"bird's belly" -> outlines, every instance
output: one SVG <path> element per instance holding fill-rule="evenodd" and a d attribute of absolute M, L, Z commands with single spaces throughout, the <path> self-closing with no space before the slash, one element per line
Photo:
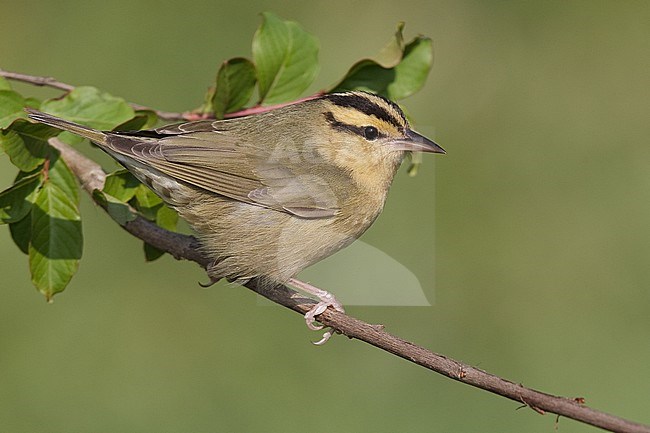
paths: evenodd
<path fill-rule="evenodd" d="M 232 281 L 243 281 L 255 278 L 262 278 L 270 282 L 279 283 L 285 282 L 305 268 L 332 254 L 353 242 L 372 222 L 377 215 L 364 216 L 356 214 L 354 222 L 349 215 L 346 221 L 341 217 L 311 219 L 301 218 L 289 214 L 212 195 L 202 195 L 191 205 L 179 210 L 180 215 L 195 229 L 208 255 L 216 261 L 210 272 L 213 278 L 226 278 Z M 205 214 L 204 209 L 210 209 L 210 214 Z"/>

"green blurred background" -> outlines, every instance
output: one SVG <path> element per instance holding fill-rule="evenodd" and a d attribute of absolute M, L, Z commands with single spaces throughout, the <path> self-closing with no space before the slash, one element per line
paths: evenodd
<path fill-rule="evenodd" d="M 417 178 L 400 171 L 383 214 L 362 240 L 393 258 L 418 278 L 432 307 L 348 307 L 351 314 L 439 352 L 532 387 L 571 397 L 582 396 L 594 407 L 650 424 L 650 102 L 650 3 L 646 1 L 358 1 L 140 2 L 118 1 L 3 2 L 0 17 L 0 68 L 31 74 L 50 75 L 75 85 L 90 84 L 131 101 L 165 110 L 181 111 L 198 106 L 222 59 L 250 53 L 250 42 L 263 10 L 297 21 L 321 40 L 321 73 L 312 91 L 332 85 L 356 59 L 374 54 L 391 36 L 398 20 L 405 20 L 407 38 L 421 32 L 435 39 L 435 65 L 425 89 L 404 102 L 420 131 L 436 139 L 449 153 L 441 158 L 427 156 Z M 360 343 L 340 336 L 318 349 L 308 342 L 319 336 L 307 330 L 300 316 L 278 307 L 263 306 L 249 290 L 221 285 L 205 290 L 196 285 L 206 277 L 195 265 L 167 258 L 145 265 L 139 244 L 83 198 L 85 250 L 79 273 L 51 306 L 30 285 L 26 259 L 11 242 L 7 228 L 0 228 L 0 432 L 290 432 L 553 431 L 555 416 L 541 416 L 510 401 L 452 381 Z M 0 161 L 0 188 L 9 185 L 15 171 L 4 156 Z M 559 431 L 595 431 L 589 427 L 561 418 Z M 58 93 L 16 85 L 16 89 L 40 96 Z M 87 150 L 110 168 L 116 167 L 97 150 Z M 359 272 L 373 273 L 372 265 L 364 265 Z"/>

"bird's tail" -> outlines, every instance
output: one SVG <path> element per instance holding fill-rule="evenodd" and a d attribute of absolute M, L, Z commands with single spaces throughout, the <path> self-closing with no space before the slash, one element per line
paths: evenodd
<path fill-rule="evenodd" d="M 104 132 L 97 130 L 72 122 L 29 108 L 24 108 L 30 118 L 34 120 L 59 129 L 64 130 L 88 139 L 91 141 L 100 145 L 105 145 L 106 143 L 107 136 Z"/>

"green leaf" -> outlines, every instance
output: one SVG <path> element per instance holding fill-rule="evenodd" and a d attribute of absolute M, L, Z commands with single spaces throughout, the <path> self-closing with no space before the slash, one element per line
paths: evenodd
<path fill-rule="evenodd" d="M 93 199 L 106 210 L 109 215 L 113 219 L 120 225 L 124 225 L 128 222 L 136 219 L 137 215 L 131 211 L 129 205 L 110 195 L 97 189 L 93 191 Z"/>
<path fill-rule="evenodd" d="M 373 60 L 381 66 L 385 68 L 391 68 L 399 64 L 403 56 L 404 48 L 405 48 L 403 35 L 404 23 L 400 22 L 394 35 L 384 48 L 379 53 Z"/>
<path fill-rule="evenodd" d="M 433 64 L 433 41 L 429 38 L 421 37 L 417 37 L 405 47 L 404 55 L 402 61 L 394 68 L 395 72 L 395 80 L 388 87 L 388 94 L 389 98 L 398 100 L 403 99 L 415 93 L 423 87 Z"/>
<path fill-rule="evenodd" d="M 212 108 L 216 118 L 220 119 L 224 117 L 224 114 L 234 112 L 239 110 L 246 105 L 252 95 L 257 78 L 255 67 L 250 60 L 243 58 L 234 58 L 224 62 L 218 71 L 214 93 L 211 99 L 212 104 Z"/>
<path fill-rule="evenodd" d="M 93 87 L 83 86 L 76 88 L 60 99 L 53 99 L 44 101 L 41 106 L 41 110 L 51 114 L 74 122 L 83 124 L 99 130 L 110 130 L 119 125 L 134 117 L 134 111 L 123 99 L 100 91 Z"/>
<path fill-rule="evenodd" d="M 134 207 L 146 218 L 152 221 L 155 221 L 159 207 L 163 205 L 162 199 L 156 195 L 153 191 L 144 185 L 142 183 L 136 190 L 134 200 L 132 200 Z"/>
<path fill-rule="evenodd" d="M 26 103 L 25 99 L 19 94 L 11 90 L 0 90 L 0 129 L 3 129 L 10 125 L 13 121 L 19 118 L 26 118 L 27 116 L 24 110 Z"/>
<path fill-rule="evenodd" d="M 409 160 L 409 164 L 407 169 L 407 173 L 409 177 L 413 177 L 417 176 L 420 167 L 422 163 L 422 153 L 418 152 L 407 152 L 407 156 Z"/>
<path fill-rule="evenodd" d="M 156 113 L 152 110 L 137 110 L 133 118 L 126 121 L 120 124 L 113 128 L 114 131 L 138 131 L 144 129 L 149 129 L 156 125 L 158 121 L 158 117 Z"/>
<path fill-rule="evenodd" d="M 368 58 L 360 60 L 352 66 L 341 81 L 330 90 L 330 92 L 338 92 L 352 90 L 362 90 L 387 96 L 387 89 L 389 84 L 394 80 L 395 76 L 393 68 L 402 60 L 404 49 L 403 33 L 404 23 L 399 23 L 396 31 L 393 37 L 375 58 Z"/>
<path fill-rule="evenodd" d="M 42 167 L 40 167 L 36 169 L 28 172 L 20 171 L 17 174 L 14 180 L 14 184 L 21 180 L 27 177 L 30 177 L 34 175 L 42 172 Z"/>
<path fill-rule="evenodd" d="M 318 71 L 318 52 L 319 48 L 317 39 L 303 30 L 297 23 L 283 20 L 271 13 L 267 12 L 263 14 L 263 22 L 254 35 L 252 46 L 253 59 L 257 70 L 260 103 L 271 104 L 289 101 L 297 98 L 313 81 Z"/>
<path fill-rule="evenodd" d="M 175 230 L 178 220 L 178 216 L 175 211 L 167 207 L 161 198 L 156 195 L 153 191 L 141 183 L 136 189 L 134 197 L 130 202 L 145 218 L 155 222 L 160 226 L 168 230 Z M 145 257 L 147 261 L 151 261 L 155 260 L 164 254 L 164 252 L 150 245 L 145 243 L 144 246 Z"/>
<path fill-rule="evenodd" d="M 156 260 L 165 254 L 165 252 L 145 242 L 143 245 L 143 250 L 145 255 L 145 259 L 147 262 L 151 262 Z"/>
<path fill-rule="evenodd" d="M 26 106 L 31 108 L 38 109 L 40 108 L 42 102 L 38 99 L 33 97 L 29 97 L 25 98 L 25 104 Z"/>
<path fill-rule="evenodd" d="M 24 254 L 28 254 L 29 248 L 29 244 L 31 240 L 31 211 L 24 218 L 19 221 L 9 224 L 10 233 L 12 238 L 14 242 L 18 247 Z"/>
<path fill-rule="evenodd" d="M 395 73 L 394 68 L 385 68 L 372 60 L 366 59 L 358 62 L 350 69 L 342 81 L 333 88 L 330 92 L 340 92 L 352 90 L 357 90 L 366 91 L 388 97 L 388 86 L 395 80 Z"/>
<path fill-rule="evenodd" d="M 87 86 L 82 86 L 74 89 L 62 98 L 46 100 L 41 105 L 40 110 L 68 120 L 102 130 L 110 130 L 134 117 L 134 112 L 128 103 L 122 99 L 101 91 L 96 88 Z M 69 132 L 62 132 L 59 138 L 69 144 L 76 144 L 82 142 L 83 138 Z"/>
<path fill-rule="evenodd" d="M 209 87 L 207 92 L 204 95 L 204 99 L 202 104 L 196 109 L 193 112 L 203 115 L 208 115 L 215 110 L 213 110 L 213 99 L 216 92 L 216 85 L 214 85 Z"/>
<path fill-rule="evenodd" d="M 82 254 L 82 245 L 83 241 L 80 217 L 76 203 L 52 182 L 45 182 L 43 186 L 38 193 L 32 209 L 31 228 L 31 241 L 29 247 L 29 261 L 32 281 L 38 290 L 45 295 L 49 302 L 56 293 L 62 292 L 76 271 Z"/>
<path fill-rule="evenodd" d="M 11 90 L 11 86 L 8 80 L 3 77 L 0 76 L 0 90 Z"/>
<path fill-rule="evenodd" d="M 59 134 L 60 130 L 41 124 L 34 124 L 25 120 L 18 119 L 7 129 L 3 130 L 0 134 L 0 143 L 9 157 L 12 163 L 22 171 L 29 172 L 35 169 L 43 163 L 49 152 L 50 147 L 46 140 Z"/>
<path fill-rule="evenodd" d="M 55 185 L 68 197 L 77 205 L 79 201 L 79 188 L 74 175 L 56 150 L 52 149 L 52 155 L 49 160 L 48 177 L 51 182 Z"/>
<path fill-rule="evenodd" d="M 155 221 L 157 225 L 167 230 L 175 231 L 178 223 L 178 215 L 176 211 L 163 204 L 162 204 L 157 207 L 157 211 Z M 145 242 L 144 247 L 145 258 L 147 262 L 153 261 L 161 257 L 165 252 Z"/>
<path fill-rule="evenodd" d="M 141 184 L 128 170 L 119 170 L 108 175 L 107 175 L 103 190 L 106 193 L 122 202 L 127 202 L 133 198 L 137 189 Z"/>
<path fill-rule="evenodd" d="M 425 83 L 433 62 L 432 40 L 424 37 L 417 37 L 404 46 L 402 35 L 403 26 L 401 22 L 393 39 L 382 51 L 377 58 L 364 59 L 353 65 L 343 79 L 329 91 L 338 92 L 352 90 L 361 90 L 379 94 L 393 100 L 403 99 L 419 90 Z"/>
<path fill-rule="evenodd" d="M 177 212 L 166 205 L 162 205 L 158 210 L 156 214 L 156 224 L 161 227 L 167 230 L 174 231 L 176 230 L 178 221 L 178 216 Z"/>
<path fill-rule="evenodd" d="M 29 176 L 23 178 L 17 181 L 10 187 L 0 193 L 0 221 L 3 223 L 14 223 L 23 219 L 31 210 L 32 204 L 37 190 L 41 184 L 43 179 L 41 173 L 38 172 Z"/>

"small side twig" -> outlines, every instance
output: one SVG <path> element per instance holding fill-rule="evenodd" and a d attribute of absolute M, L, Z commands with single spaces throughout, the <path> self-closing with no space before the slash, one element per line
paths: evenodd
<path fill-rule="evenodd" d="M 12 72 L 0 69 L 0 76 L 11 80 L 18 81 L 42 87 L 48 87 L 68 92 L 74 90 L 75 86 L 59 81 L 52 77 L 44 77 Z M 214 119 L 214 114 L 201 114 L 193 111 L 179 112 L 174 112 L 158 110 L 142 105 L 134 103 L 128 103 L 135 110 L 146 110 L 155 112 L 158 117 L 162 120 L 169 121 L 191 121 L 209 119 Z M 232 118 L 245 116 L 273 110 L 284 106 L 301 102 L 322 96 L 323 92 L 319 92 L 315 94 L 289 103 L 285 103 L 266 106 L 259 105 L 234 112 L 225 114 L 224 118 Z"/>
<path fill-rule="evenodd" d="M 21 82 L 43 87 L 48 87 L 64 91 L 69 92 L 75 89 L 75 86 L 59 81 L 52 77 L 45 77 L 13 72 L 0 69 L 0 76 L 1 76 L 7 79 Z M 149 110 L 154 111 L 159 118 L 167 121 L 190 120 L 197 120 L 203 117 L 191 112 L 172 112 L 152 109 L 143 105 L 132 103 L 130 103 L 131 107 L 136 110 Z"/>
<path fill-rule="evenodd" d="M 8 79 L 22 82 L 38 86 L 49 87 L 65 91 L 72 91 L 75 87 L 71 85 L 61 82 L 57 80 L 52 77 L 44 77 L 12 72 L 0 69 L 0 76 Z"/>

